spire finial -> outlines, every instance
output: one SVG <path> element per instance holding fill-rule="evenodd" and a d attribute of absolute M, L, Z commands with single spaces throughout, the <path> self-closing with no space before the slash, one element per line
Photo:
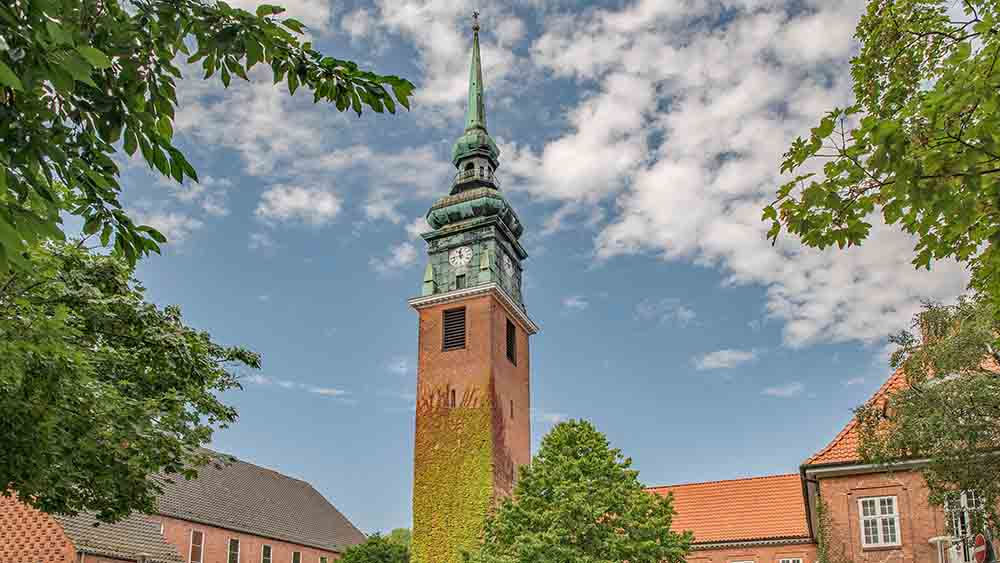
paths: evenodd
<path fill-rule="evenodd" d="M 479 34 L 480 27 L 478 11 L 473 11 L 473 42 L 471 55 L 468 104 L 466 118 L 466 130 L 477 129 L 486 130 L 486 120 L 484 98 L 482 69 L 480 57 Z"/>

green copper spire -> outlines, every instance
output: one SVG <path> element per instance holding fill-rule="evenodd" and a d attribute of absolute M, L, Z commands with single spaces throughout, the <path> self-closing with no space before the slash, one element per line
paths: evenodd
<path fill-rule="evenodd" d="M 465 128 L 466 131 L 478 128 L 486 130 L 486 119 L 482 69 L 480 53 L 479 36 L 480 26 L 478 18 L 478 12 L 473 12 L 473 43 L 470 66 L 469 87 Z"/>
<path fill-rule="evenodd" d="M 494 141 L 488 134 L 486 116 L 482 66 L 480 54 L 479 34 L 480 28 L 478 12 L 473 12 L 473 42 L 471 54 L 467 108 L 464 133 L 456 142 L 453 149 L 453 164 L 461 169 L 468 165 L 468 161 L 478 157 L 487 159 L 490 164 L 487 176 L 492 177 L 493 172 L 499 164 L 499 150 Z M 474 164 L 477 169 L 480 165 Z"/>

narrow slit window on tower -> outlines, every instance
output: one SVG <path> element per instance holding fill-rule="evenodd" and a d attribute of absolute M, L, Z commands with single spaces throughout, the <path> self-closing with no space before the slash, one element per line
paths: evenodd
<path fill-rule="evenodd" d="M 514 417 L 514 402 L 511 398 L 510 403 L 510 418 L 513 419 Z"/>
<path fill-rule="evenodd" d="M 460 274 L 456 276 L 456 289 L 463 289 L 467 287 L 466 276 L 465 274 Z"/>
<path fill-rule="evenodd" d="M 453 388 L 450 391 L 450 407 L 455 409 L 456 405 L 456 392 Z"/>
<path fill-rule="evenodd" d="M 516 365 L 516 327 L 508 318 L 506 325 L 506 351 L 507 357 L 512 363 Z"/>
<path fill-rule="evenodd" d="M 450 309 L 443 311 L 443 323 L 442 346 L 443 351 L 447 351 L 460 349 L 464 349 L 466 345 L 466 307 Z"/>

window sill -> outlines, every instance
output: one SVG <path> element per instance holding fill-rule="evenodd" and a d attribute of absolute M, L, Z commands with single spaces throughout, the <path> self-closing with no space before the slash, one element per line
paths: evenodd
<path fill-rule="evenodd" d="M 874 552 L 885 551 L 902 550 L 902 544 L 898 544 L 896 545 L 872 546 L 862 547 L 862 552 Z"/>

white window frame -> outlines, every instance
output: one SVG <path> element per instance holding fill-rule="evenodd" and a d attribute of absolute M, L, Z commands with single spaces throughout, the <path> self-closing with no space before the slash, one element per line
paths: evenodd
<path fill-rule="evenodd" d="M 205 535 L 203 530 L 191 529 L 189 536 L 189 544 L 188 563 L 204 563 L 204 551 Z M 200 558 L 196 562 L 193 558 L 193 549 L 194 545 L 193 540 L 193 535 L 196 531 L 201 535 L 201 543 L 199 544 L 200 552 Z"/>
<path fill-rule="evenodd" d="M 293 551 L 292 554 L 291 561 L 292 563 L 296 563 L 296 555 L 298 555 L 298 558 L 297 563 L 301 563 L 302 559 L 301 554 L 301 552 L 297 551 Z"/>
<path fill-rule="evenodd" d="M 241 555 L 241 550 L 242 546 L 239 538 L 230 537 L 227 542 L 226 562 L 229 563 L 232 552 L 231 548 L 232 546 L 232 542 L 235 541 L 237 542 L 236 559 L 237 563 L 239 563 Z"/>
<path fill-rule="evenodd" d="M 781 563 L 803 563 L 803 558 L 799 558 L 795 557 L 797 558 L 782 558 L 778 561 Z"/>
<path fill-rule="evenodd" d="M 862 548 L 898 547 L 902 545 L 898 496 L 892 495 L 882 496 L 858 498 L 858 504 L 859 530 Z M 877 541 L 869 543 L 866 538 L 865 527 L 866 520 L 876 522 L 875 529 Z M 891 521 L 896 541 L 891 542 L 885 541 L 885 523 Z M 875 507 L 875 514 L 865 516 L 864 502 L 873 502 Z M 888 514 L 881 511 L 884 500 L 891 500 L 893 512 Z"/>
<path fill-rule="evenodd" d="M 261 549 L 261 554 L 260 559 L 261 563 L 269 563 L 273 563 L 273 547 L 269 544 L 262 544 Z M 264 549 L 267 548 L 272 550 L 268 557 L 266 562 L 264 558 Z"/>

